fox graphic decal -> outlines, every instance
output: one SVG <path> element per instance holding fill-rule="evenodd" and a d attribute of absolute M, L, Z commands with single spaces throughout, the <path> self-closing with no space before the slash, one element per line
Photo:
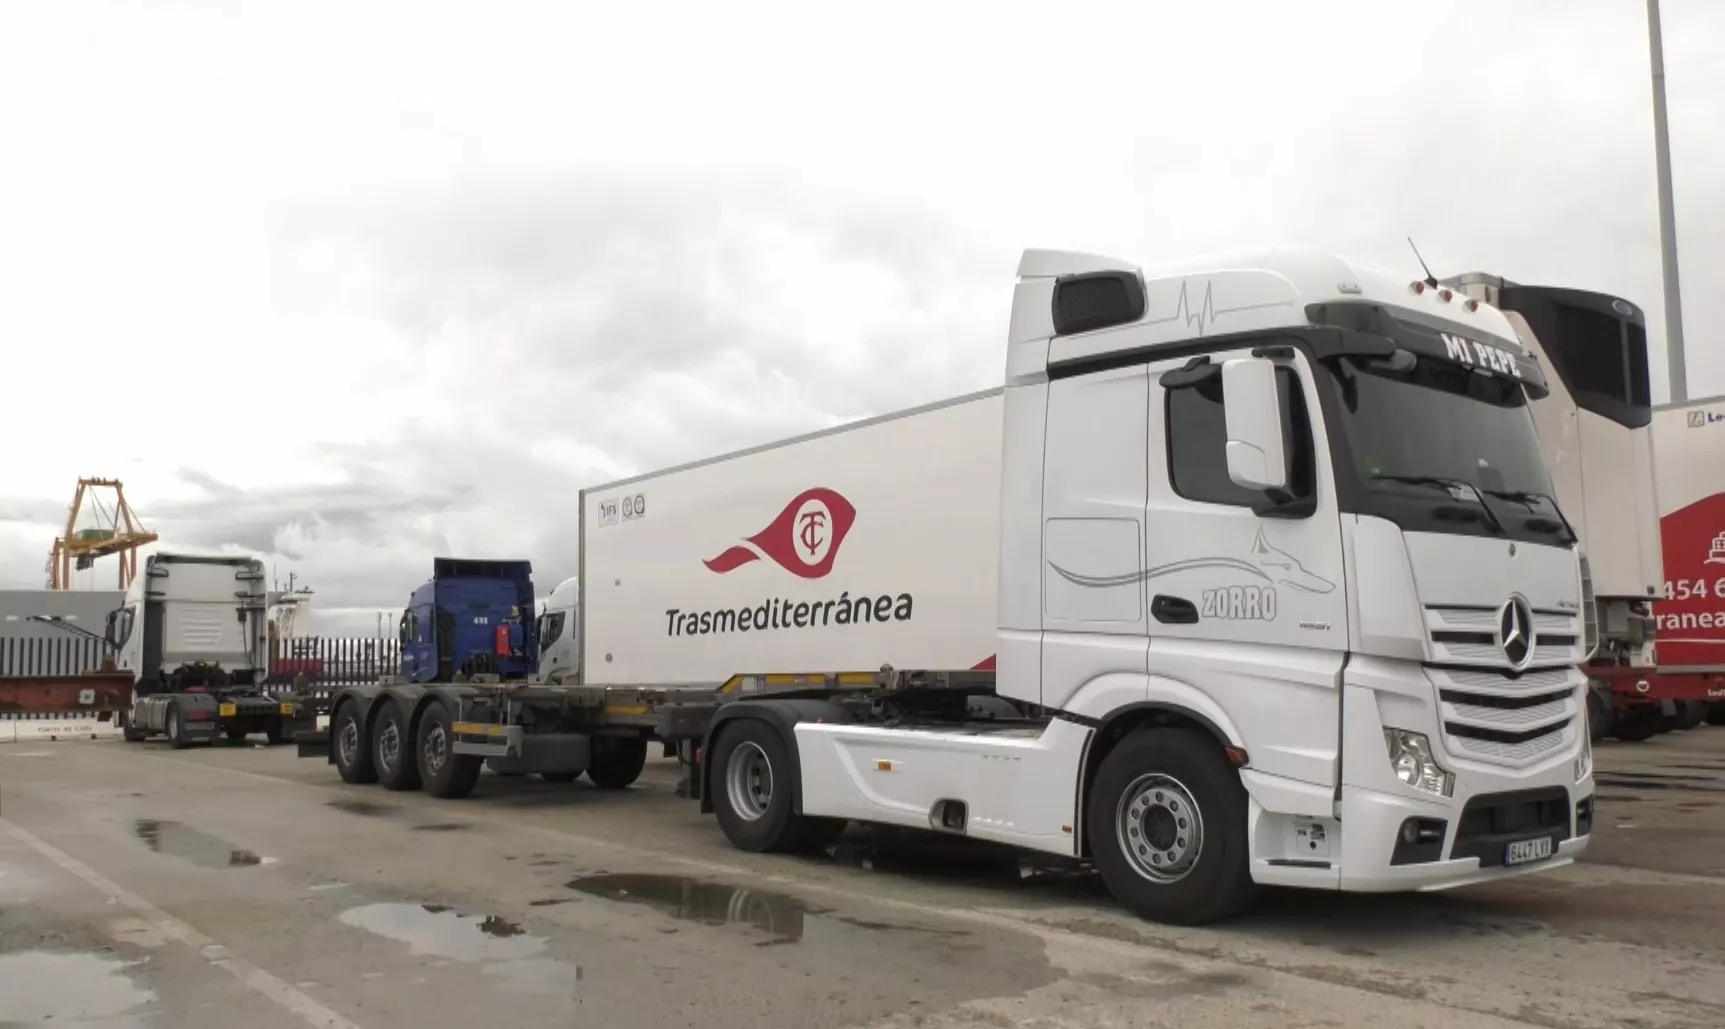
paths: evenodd
<path fill-rule="evenodd" d="M 1050 563 L 1050 567 L 1058 574 L 1076 585 L 1093 588 L 1102 588 L 1136 584 L 1182 572 L 1203 569 L 1230 569 L 1244 572 L 1274 586 L 1282 586 L 1306 593 L 1327 594 L 1335 589 L 1334 583 L 1306 569 L 1296 557 L 1269 544 L 1261 528 L 1246 557 L 1199 557 L 1185 559 L 1137 571 L 1101 576 L 1083 575 Z"/>

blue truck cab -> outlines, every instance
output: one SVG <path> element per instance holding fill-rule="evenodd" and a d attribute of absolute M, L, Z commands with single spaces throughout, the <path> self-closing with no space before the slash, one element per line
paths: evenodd
<path fill-rule="evenodd" d="M 450 682 L 459 674 L 495 674 L 507 679 L 529 678 L 537 673 L 539 644 L 530 561 L 521 560 L 485 560 L 435 558 L 433 577 L 414 591 L 399 623 L 402 677 L 415 682 Z"/>

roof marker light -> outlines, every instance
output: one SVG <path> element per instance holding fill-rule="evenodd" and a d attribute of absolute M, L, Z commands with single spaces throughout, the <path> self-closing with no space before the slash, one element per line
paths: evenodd
<path fill-rule="evenodd" d="M 1416 280 L 1409 283 L 1409 292 L 1416 296 L 1422 294 L 1426 288 L 1426 283 L 1422 281 Z"/>
<path fill-rule="evenodd" d="M 1450 302 L 1454 295 L 1450 289 L 1445 288 L 1438 291 L 1437 297 L 1440 301 L 1446 303 Z"/>
<path fill-rule="evenodd" d="M 1477 299 L 1469 298 L 1464 305 L 1465 310 L 1471 313 L 1478 310 L 1480 303 Z"/>

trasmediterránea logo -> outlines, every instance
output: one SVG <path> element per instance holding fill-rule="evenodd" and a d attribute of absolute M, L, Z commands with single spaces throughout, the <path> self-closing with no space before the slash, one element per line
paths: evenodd
<path fill-rule="evenodd" d="M 825 487 L 813 487 L 792 498 L 766 527 L 702 563 L 715 574 L 728 574 L 764 558 L 804 581 L 825 579 L 833 570 L 843 543 L 856 520 L 857 510 L 841 493 Z M 694 611 L 676 607 L 667 609 L 667 634 L 674 636 L 854 625 L 863 623 L 908 621 L 913 615 L 913 597 L 907 592 L 865 592 L 854 595 L 847 589 L 831 599 L 767 598 L 752 606 Z"/>

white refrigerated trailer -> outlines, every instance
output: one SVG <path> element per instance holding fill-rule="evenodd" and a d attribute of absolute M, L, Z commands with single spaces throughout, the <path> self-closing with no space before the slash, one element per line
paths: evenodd
<path fill-rule="evenodd" d="M 1443 888 L 1571 861 L 1584 847 L 1592 825 L 1591 753 L 1584 722 L 1582 577 L 1574 541 L 1516 499 L 1553 493 L 1526 402 L 1546 392 L 1543 375 L 1499 310 L 1444 287 L 1312 251 L 1279 249 L 1151 274 L 1105 256 L 1027 250 L 1014 296 L 1002 388 L 584 491 L 576 619 L 582 684 L 655 692 L 704 684 L 725 701 L 703 718 L 695 791 L 736 846 L 761 852 L 817 845 L 854 820 L 971 836 L 1095 862 L 1114 896 L 1145 917 L 1193 924 L 1237 912 L 1263 883 L 1358 891 Z"/>

